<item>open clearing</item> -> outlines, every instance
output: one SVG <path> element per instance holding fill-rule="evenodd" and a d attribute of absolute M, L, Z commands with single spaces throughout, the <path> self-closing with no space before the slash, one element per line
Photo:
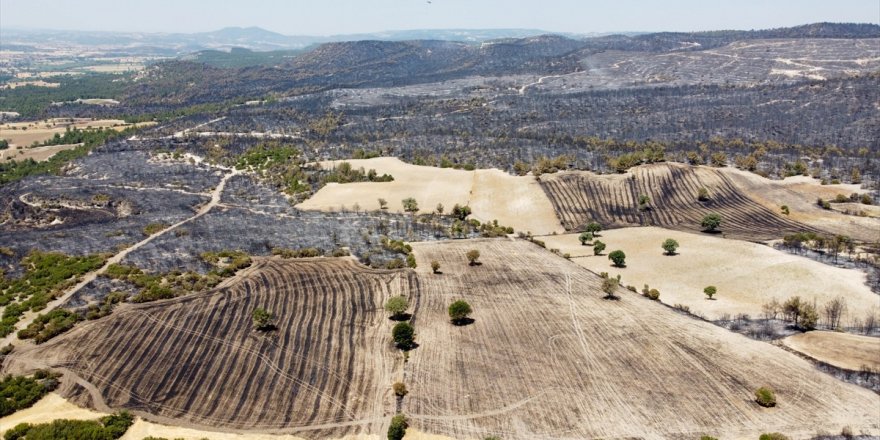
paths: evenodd
<path fill-rule="evenodd" d="M 341 184 L 328 184 L 309 199 L 297 206 L 302 209 L 325 210 L 338 210 L 342 206 L 351 209 L 356 203 L 363 209 L 372 210 L 379 209 L 378 197 L 388 200 L 390 210 L 402 211 L 401 200 L 408 197 L 416 198 L 422 212 L 430 212 L 441 202 L 448 213 L 455 204 L 468 204 L 472 208 L 473 217 L 485 222 L 497 219 L 501 225 L 513 227 L 517 231 L 544 234 L 563 230 L 554 212 L 552 205 L 537 181 L 531 176 L 513 176 L 496 169 L 470 171 L 412 165 L 403 162 L 396 158 L 383 158 L 348 160 L 353 168 L 375 169 L 379 175 L 388 173 L 394 177 L 394 182 L 365 182 Z M 343 161 L 321 162 L 325 168 L 332 167 Z"/>
<path fill-rule="evenodd" d="M 607 228 L 616 228 L 630 226 L 658 226 L 687 231 L 701 231 L 700 222 L 707 213 L 719 213 L 724 220 L 719 231 L 728 237 L 759 241 L 781 238 L 785 233 L 816 230 L 812 227 L 792 221 L 752 199 L 733 183 L 727 175 L 717 169 L 703 166 L 697 167 L 674 163 L 661 163 L 634 167 L 624 174 L 600 175 L 589 172 L 565 172 L 541 177 L 542 184 L 567 230 L 578 230 L 591 221 L 597 221 Z M 638 201 L 642 194 L 650 198 L 649 209 L 640 210 Z M 706 188 L 710 198 L 705 201 L 698 200 L 699 188 Z"/>
<path fill-rule="evenodd" d="M 842 368 L 858 371 L 864 367 L 868 367 L 875 370 L 880 370 L 880 338 L 829 331 L 813 331 L 805 333 L 793 335 L 781 340 L 785 345 L 793 349 L 823 362 Z"/>
<path fill-rule="evenodd" d="M 69 128 L 85 129 L 90 128 L 113 128 L 121 131 L 134 125 L 139 126 L 146 126 L 155 124 L 155 122 L 148 122 L 133 124 L 129 124 L 122 120 L 107 119 L 103 120 L 96 120 L 80 118 L 58 118 L 43 120 L 0 124 L 0 138 L 8 140 L 12 147 L 17 146 L 29 146 L 36 142 L 40 143 L 50 139 L 56 134 L 63 134 Z"/>
<path fill-rule="evenodd" d="M 816 202 L 818 197 L 827 200 L 834 199 L 838 194 L 848 195 L 865 192 L 860 186 L 851 184 L 821 185 L 819 180 L 803 176 L 790 177 L 783 180 L 770 180 L 755 174 L 733 168 L 726 168 L 722 171 L 740 188 L 752 198 L 774 212 L 778 212 L 782 205 L 788 206 L 790 210 L 789 219 L 837 234 L 844 234 L 864 241 L 875 241 L 880 239 L 880 219 L 875 218 L 877 206 L 872 205 L 832 203 L 832 208 L 837 209 L 843 208 L 855 210 L 865 210 L 869 217 L 860 217 L 820 208 Z"/>
<path fill-rule="evenodd" d="M 640 291 L 645 283 L 661 291 L 660 301 L 670 305 L 681 304 L 688 306 L 693 312 L 714 320 L 725 314 L 734 315 L 744 313 L 756 318 L 760 316 L 762 304 L 774 298 L 783 301 L 791 296 L 798 295 L 807 300 L 816 300 L 819 306 L 839 295 L 845 297 L 850 311 L 858 311 L 858 318 L 863 318 L 862 313 L 880 305 L 880 297 L 865 284 L 866 276 L 862 271 L 835 267 L 758 244 L 743 241 L 723 239 L 709 234 L 696 234 L 653 227 L 642 227 L 604 231 L 598 239 L 608 245 L 602 256 L 593 256 L 592 246 L 581 246 L 577 234 L 570 234 L 540 237 L 550 249 L 555 248 L 572 256 L 572 261 L 595 272 L 608 272 L 612 277 L 621 274 L 623 285 L 633 285 Z M 626 268 L 617 268 L 612 266 L 606 254 L 618 248 L 626 253 Z M 673 238 L 681 245 L 676 256 L 666 256 L 660 245 L 666 238 Z M 714 300 L 707 300 L 702 289 L 713 284 L 719 290 Z"/>
<path fill-rule="evenodd" d="M 394 408 L 391 393 L 392 373 L 403 364 L 398 353 L 388 344 L 392 323 L 381 308 L 386 297 L 411 293 L 419 284 L 413 272 L 370 270 L 349 259 L 324 259 L 293 261 L 258 259 L 245 277 L 221 289 L 160 302 L 121 307 L 107 318 L 86 323 L 41 346 L 18 349 L 8 360 L 10 368 L 52 367 L 64 373 L 65 383 L 58 391 L 75 402 L 106 412 L 123 407 L 151 421 L 200 429 L 292 433 L 309 438 L 337 437 L 342 435 L 380 433 Z M 262 306 L 276 315 L 278 330 L 264 335 L 252 329 L 251 311 Z"/>
<path fill-rule="evenodd" d="M 9 148 L 5 150 L 0 150 L 0 160 L 5 161 L 8 159 L 15 160 L 21 160 L 32 159 L 36 161 L 43 161 L 48 159 L 57 153 L 61 151 L 72 149 L 83 144 L 66 144 L 62 145 L 56 145 L 40 147 L 24 148 L 20 149 L 14 148 Z"/>
<path fill-rule="evenodd" d="M 562 438 L 697 438 L 702 434 L 720 435 L 726 438 L 756 438 L 760 432 L 778 431 L 798 437 L 814 434 L 819 428 L 834 432 L 847 425 L 877 433 L 880 423 L 876 417 L 880 396 L 817 371 L 810 363 L 781 349 L 677 313 L 664 306 L 621 289 L 618 301 L 602 299 L 599 277 L 529 242 L 498 239 L 413 244 L 422 280 L 422 297 L 413 315 L 419 347 L 413 351 L 406 367 L 406 382 L 409 389 L 403 408 L 418 429 L 464 439 L 495 435 L 505 439 Z M 460 327 L 449 324 L 446 308 L 452 301 L 463 298 L 473 306 L 475 323 Z M 754 389 L 766 385 L 776 390 L 779 406 L 766 410 L 752 402 Z M 468 266 L 464 254 L 471 248 L 481 250 L 481 266 Z M 443 274 L 431 275 L 429 261 L 439 260 Z"/>

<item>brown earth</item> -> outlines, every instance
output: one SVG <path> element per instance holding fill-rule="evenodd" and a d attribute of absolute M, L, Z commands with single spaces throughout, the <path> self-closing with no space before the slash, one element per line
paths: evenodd
<path fill-rule="evenodd" d="M 663 163 L 636 167 L 622 175 L 599 175 L 589 172 L 568 172 L 541 176 L 541 182 L 565 228 L 571 231 L 578 230 L 591 221 L 597 221 L 608 229 L 632 226 L 657 226 L 686 231 L 702 231 L 701 220 L 708 213 L 719 213 L 723 220 L 719 232 L 722 236 L 753 241 L 764 241 L 782 237 L 785 233 L 805 231 L 819 232 L 816 228 L 792 220 L 758 202 L 737 186 L 727 173 L 711 167 L 696 167 L 674 163 Z M 642 194 L 650 198 L 649 209 L 640 210 L 638 201 Z M 705 201 L 698 201 L 699 188 L 707 188 L 710 198 Z"/>
<path fill-rule="evenodd" d="M 856 371 L 860 371 L 864 366 L 875 370 L 880 370 L 880 338 L 828 331 L 812 331 L 805 333 L 793 335 L 783 339 L 782 343 L 791 348 L 818 360 L 838 367 Z"/>

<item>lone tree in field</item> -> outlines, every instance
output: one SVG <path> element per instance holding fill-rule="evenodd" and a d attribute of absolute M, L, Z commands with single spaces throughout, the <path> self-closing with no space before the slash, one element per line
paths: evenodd
<path fill-rule="evenodd" d="M 714 286 L 706 286 L 708 287 L 704 288 L 704 293 L 710 300 L 714 298 L 713 297 L 717 292 L 717 288 Z"/>
<path fill-rule="evenodd" d="M 597 240 L 593 243 L 593 247 L 594 255 L 596 256 L 601 255 L 601 253 L 605 250 L 606 246 L 602 241 Z"/>
<path fill-rule="evenodd" d="M 274 318 L 271 313 L 266 310 L 262 308 L 255 308 L 252 313 L 252 318 L 253 324 L 256 329 L 260 331 L 264 331 L 271 330 L 274 326 Z"/>
<path fill-rule="evenodd" d="M 417 201 L 414 198 L 410 197 L 402 200 L 402 205 L 405 211 L 410 213 L 414 213 L 419 210 Z"/>
<path fill-rule="evenodd" d="M 380 209 L 384 210 L 387 209 L 388 201 L 383 198 L 378 198 L 378 202 L 380 207 Z"/>
<path fill-rule="evenodd" d="M 395 296 L 388 299 L 385 304 L 384 307 L 387 312 L 391 313 L 391 319 L 398 320 L 402 319 L 406 310 L 408 309 L 409 305 L 408 300 L 403 296 Z"/>
<path fill-rule="evenodd" d="M 760 405 L 764 407 L 774 407 L 776 404 L 776 400 L 775 393 L 769 388 L 765 387 L 761 387 L 756 390 L 755 394 L 756 398 L 756 402 Z"/>
<path fill-rule="evenodd" d="M 472 308 L 466 301 L 462 300 L 457 300 L 451 304 L 448 308 L 448 313 L 452 322 L 456 325 L 460 325 L 468 322 L 469 316 L 472 312 Z"/>
<path fill-rule="evenodd" d="M 675 255 L 676 251 L 680 244 L 675 240 L 671 238 L 667 238 L 662 244 L 662 247 L 665 251 L 666 255 Z"/>
<path fill-rule="evenodd" d="M 625 262 L 626 254 L 621 250 L 616 250 L 609 253 L 608 258 L 612 261 L 614 266 L 622 268 L 626 266 Z"/>
<path fill-rule="evenodd" d="M 466 254 L 466 258 L 468 259 L 469 263 L 469 265 L 473 266 L 479 264 L 478 260 L 480 256 L 480 252 L 478 250 L 474 249 L 473 250 L 469 250 Z"/>
<path fill-rule="evenodd" d="M 598 232 L 602 231 L 602 227 L 599 223 L 595 222 L 591 222 L 585 227 L 585 231 L 591 233 L 595 236 L 599 236 Z"/>
<path fill-rule="evenodd" d="M 716 213 L 710 213 L 703 217 L 701 222 L 701 226 L 705 232 L 713 232 L 721 225 L 722 219 L 720 215 Z"/>
<path fill-rule="evenodd" d="M 388 430 L 387 435 L 388 440 L 402 440 L 406 434 L 406 430 L 408 426 L 408 422 L 406 418 L 403 414 L 396 414 L 392 419 Z"/>
<path fill-rule="evenodd" d="M 609 298 L 610 299 L 615 298 L 614 294 L 620 283 L 620 278 L 619 276 L 616 278 L 607 277 L 603 279 L 602 287 L 602 291 L 606 294 L 605 298 Z"/>
<path fill-rule="evenodd" d="M 412 325 L 407 322 L 400 322 L 393 327 L 392 332 L 393 339 L 397 347 L 405 351 L 410 350 L 414 344 L 414 329 Z"/>
<path fill-rule="evenodd" d="M 710 197 L 709 198 L 709 193 L 707 189 L 705 187 L 701 187 L 698 191 L 698 195 L 697 197 L 698 201 L 708 201 Z"/>
<path fill-rule="evenodd" d="M 439 271 L 440 267 L 441 267 L 439 262 L 435 260 L 434 259 L 431 263 L 432 272 L 435 274 L 439 273 Z"/>
<path fill-rule="evenodd" d="M 408 391 L 404 383 L 400 382 L 395 382 L 392 387 L 395 395 L 399 397 L 404 397 L 407 393 L 408 395 Z"/>
<path fill-rule="evenodd" d="M 589 232 L 584 232 L 580 234 L 578 238 L 582 246 L 593 240 L 593 234 Z"/>

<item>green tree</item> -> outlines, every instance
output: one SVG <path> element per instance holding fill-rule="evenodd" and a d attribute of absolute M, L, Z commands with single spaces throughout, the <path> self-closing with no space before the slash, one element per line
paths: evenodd
<path fill-rule="evenodd" d="M 722 219 L 720 215 L 716 213 L 710 213 L 703 217 L 701 222 L 701 226 L 706 232 L 710 232 L 714 231 L 721 225 Z"/>
<path fill-rule="evenodd" d="M 755 391 L 756 401 L 759 405 L 766 407 L 773 407 L 777 404 L 775 394 L 772 389 L 765 387 L 760 387 Z"/>
<path fill-rule="evenodd" d="M 439 271 L 440 267 L 441 267 L 439 262 L 435 260 L 434 259 L 431 263 L 432 272 L 436 274 L 440 272 Z"/>
<path fill-rule="evenodd" d="M 413 347 L 414 341 L 414 335 L 415 335 L 413 326 L 407 322 L 400 322 L 393 327 L 392 334 L 393 339 L 397 347 L 403 350 L 409 350 Z"/>
<path fill-rule="evenodd" d="M 593 234 L 589 232 L 583 232 L 578 237 L 580 242 L 582 246 L 589 242 L 593 240 Z"/>
<path fill-rule="evenodd" d="M 717 288 L 714 286 L 706 286 L 708 287 L 704 288 L 704 293 L 710 300 L 714 298 L 713 297 L 717 292 Z"/>
<path fill-rule="evenodd" d="M 625 262 L 626 254 L 621 250 L 616 250 L 609 253 L 608 257 L 613 263 L 614 267 L 621 267 L 621 268 L 626 266 Z"/>
<path fill-rule="evenodd" d="M 402 205 L 405 211 L 410 213 L 414 213 L 419 210 L 417 201 L 414 198 L 410 197 L 402 200 Z"/>
<path fill-rule="evenodd" d="M 707 189 L 704 187 L 700 187 L 702 188 L 699 188 L 697 197 L 698 201 L 708 201 L 710 197 L 709 198 L 709 193 Z"/>
<path fill-rule="evenodd" d="M 602 231 L 602 227 L 599 223 L 595 222 L 590 222 L 590 223 L 586 225 L 585 230 L 586 232 L 590 232 L 591 233 L 595 236 L 599 236 L 598 232 Z"/>
<path fill-rule="evenodd" d="M 408 395 L 408 391 L 404 383 L 400 382 L 395 382 L 392 387 L 395 395 L 399 397 L 404 397 L 407 393 Z"/>
<path fill-rule="evenodd" d="M 252 319 L 254 327 L 258 330 L 263 331 L 272 329 L 274 326 L 274 318 L 272 314 L 265 309 L 261 308 L 255 308 L 252 313 Z"/>
<path fill-rule="evenodd" d="M 606 294 L 606 298 L 615 298 L 614 294 L 620 283 L 620 276 L 613 278 L 606 276 L 603 280 L 601 288 L 604 293 Z"/>
<path fill-rule="evenodd" d="M 667 238 L 662 244 L 662 247 L 665 251 L 666 255 L 675 255 L 676 251 L 680 244 L 675 240 L 671 238 Z"/>
<path fill-rule="evenodd" d="M 598 256 L 599 255 L 605 250 L 606 246 L 602 241 L 597 240 L 593 243 L 593 247 L 594 255 Z"/>
<path fill-rule="evenodd" d="M 409 303 L 406 297 L 402 296 L 395 296 L 388 299 L 385 304 L 384 307 L 387 312 L 391 313 L 391 317 L 396 320 L 402 318 L 405 312 L 409 308 Z"/>
<path fill-rule="evenodd" d="M 452 322 L 456 324 L 462 323 L 467 320 L 469 316 L 472 312 L 472 308 L 466 301 L 462 300 L 457 300 L 451 304 L 448 308 L 448 313 Z"/>
<path fill-rule="evenodd" d="M 387 435 L 388 440 L 402 440 L 406 434 L 406 430 L 408 427 L 408 422 L 406 418 L 403 414 L 396 414 L 392 419 L 388 430 Z"/>
<path fill-rule="evenodd" d="M 469 250 L 466 254 L 466 258 L 467 258 L 469 262 L 469 265 L 473 266 L 478 264 L 478 260 L 480 256 L 480 252 L 475 249 L 471 249 L 473 250 Z"/>
<path fill-rule="evenodd" d="M 462 221 L 463 221 L 472 213 L 471 208 L 467 205 L 462 206 L 458 204 L 455 204 L 452 211 L 452 216 Z"/>

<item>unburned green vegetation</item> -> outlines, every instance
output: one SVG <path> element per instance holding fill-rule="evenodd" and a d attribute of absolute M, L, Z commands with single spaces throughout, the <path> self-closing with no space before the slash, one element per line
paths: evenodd
<path fill-rule="evenodd" d="M 102 267 L 106 259 L 105 255 L 69 256 L 55 252 L 33 251 L 21 261 L 21 266 L 25 269 L 25 273 L 18 279 L 10 279 L 3 275 L 0 279 L 0 306 L 5 306 L 0 324 L 0 335 L 5 336 L 12 332 L 21 315 L 29 310 L 36 311 L 42 310 L 47 304 L 58 296 L 66 289 L 76 284 L 80 276 Z"/>
<path fill-rule="evenodd" d="M 4 440 L 67 440 L 72 439 L 105 440 L 115 440 L 123 436 L 128 429 L 134 422 L 134 417 L 126 411 L 122 411 L 101 418 L 97 420 L 70 420 L 62 419 L 35 425 L 24 423 L 15 426 L 4 435 Z"/>
<path fill-rule="evenodd" d="M 3 417 L 22 409 L 30 407 L 48 393 L 53 390 L 58 386 L 58 374 L 43 370 L 38 370 L 31 376 L 20 376 L 6 375 L 0 383 L 0 417 Z"/>

